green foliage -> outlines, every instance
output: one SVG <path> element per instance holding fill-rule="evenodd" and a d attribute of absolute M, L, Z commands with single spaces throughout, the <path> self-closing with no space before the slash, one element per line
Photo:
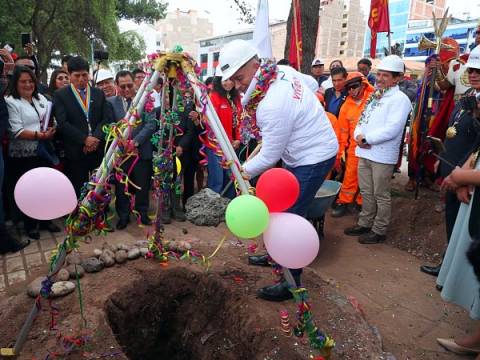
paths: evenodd
<path fill-rule="evenodd" d="M 167 8 L 168 3 L 159 2 L 155 0 L 138 0 L 134 1 L 124 0 L 117 0 L 117 16 L 122 19 L 127 19 L 135 21 L 137 23 L 145 22 L 152 23 L 156 20 L 163 18 Z"/>
<path fill-rule="evenodd" d="M 114 59 L 136 61 L 143 56 L 145 49 L 145 44 L 139 37 L 129 32 L 120 34 L 117 22 L 121 19 L 131 19 L 137 22 L 145 21 L 150 23 L 165 16 L 166 3 L 149 0 L 91 0 L 87 1 L 71 0 L 0 0 L 0 46 L 7 42 L 15 44 L 17 53 L 22 53 L 20 36 L 20 32 L 31 32 L 36 48 L 42 74 L 46 74 L 46 70 L 55 54 L 78 54 L 90 59 L 91 53 L 91 40 L 95 39 L 100 43 L 105 44 Z"/>
<path fill-rule="evenodd" d="M 118 45 L 112 53 L 111 51 L 111 58 L 115 60 L 127 60 L 132 63 L 138 62 L 143 58 L 145 54 L 146 46 L 144 40 L 137 32 L 133 31 L 127 31 L 119 34 L 119 40 L 117 43 Z"/>

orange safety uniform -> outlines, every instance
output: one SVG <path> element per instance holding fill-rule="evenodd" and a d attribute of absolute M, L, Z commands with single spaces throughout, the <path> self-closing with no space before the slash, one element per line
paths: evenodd
<path fill-rule="evenodd" d="M 353 203 L 354 199 L 361 206 L 361 197 L 359 192 L 358 179 L 358 158 L 355 154 L 355 150 L 357 145 L 354 139 L 354 132 L 368 99 L 375 89 L 371 86 L 366 78 L 362 76 L 362 82 L 366 87 L 363 96 L 361 100 L 355 100 L 349 95 L 346 99 L 340 110 L 338 120 L 338 126 L 339 150 L 337 154 L 337 158 L 336 167 L 339 163 L 345 152 L 346 159 L 344 177 L 337 203 L 344 204 Z"/>

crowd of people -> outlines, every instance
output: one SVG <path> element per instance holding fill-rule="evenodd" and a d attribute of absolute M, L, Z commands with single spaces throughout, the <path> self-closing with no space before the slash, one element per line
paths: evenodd
<path fill-rule="evenodd" d="M 480 319 L 479 290 L 480 261 L 479 196 L 474 189 L 480 185 L 478 154 L 480 143 L 480 46 L 461 56 L 454 39 L 443 39 L 452 46 L 427 59 L 423 80 L 416 81 L 407 76 L 405 62 L 397 55 L 388 55 L 381 60 L 373 73 L 371 59 L 358 60 L 357 69 L 346 69 L 340 60 L 330 61 L 328 77 L 324 72 L 325 62 L 317 58 L 311 63 L 311 74 L 303 74 L 288 65 L 286 60 L 275 62 L 259 59 L 256 48 L 244 40 L 233 40 L 221 50 L 216 75 L 206 81 L 210 98 L 227 136 L 243 163 L 240 173 L 251 181 L 271 167 L 282 166 L 294 174 L 300 185 L 300 197 L 289 211 L 304 217 L 325 178 L 341 179 L 342 185 L 331 214 L 335 218 L 358 213 L 357 221 L 344 230 L 345 235 L 357 237 L 360 244 L 379 244 L 385 241 L 391 219 L 391 180 L 401 163 L 407 126 L 411 128 L 408 190 L 413 190 L 420 184 L 431 187 L 434 183 L 442 190 L 448 243 L 441 266 L 422 266 L 422 272 L 437 276 L 437 287 L 444 299 L 467 308 L 473 318 Z M 104 126 L 125 118 L 147 73 L 141 69 L 118 71 L 115 75 L 107 68 L 98 69 L 91 77 L 89 63 L 80 56 L 64 56 L 61 67 L 52 72 L 48 87 L 38 80 L 38 63 L 28 46 L 26 55 L 13 58 L 6 49 L 0 50 L 3 65 L 0 92 L 0 136 L 3 140 L 4 151 L 0 153 L 0 187 L 4 181 L 0 207 L 0 253 L 18 251 L 40 237 L 39 230 L 59 232 L 60 228 L 51 221 L 40 221 L 30 218 L 15 206 L 13 191 L 16 181 L 29 170 L 41 166 L 54 166 L 68 176 L 78 196 L 93 171 L 99 166 L 104 155 L 105 141 Z M 205 186 L 205 171 L 207 175 L 206 187 L 232 200 L 236 195 L 231 173 L 225 166 L 214 139 L 204 137 L 204 116 L 192 89 L 186 88 L 180 95 L 182 106 L 178 108 L 180 135 L 175 138 L 175 155 L 182 163 L 183 195 L 173 190 L 169 200 L 170 207 L 162 213 L 162 222 L 185 221 L 184 207 L 189 197 Z M 138 213 L 143 224 L 150 225 L 149 208 L 152 159 L 156 150 L 151 140 L 161 121 L 160 115 L 152 119 L 143 116 L 129 139 L 120 140 L 120 146 L 134 148 L 139 157 L 132 168 L 133 159 L 122 164 L 138 188 L 126 190 L 124 182 L 115 181 L 116 230 L 128 227 L 132 210 Z M 459 352 L 469 350 L 480 353 L 480 331 L 465 339 L 439 339 L 440 343 L 450 350 Z M 282 301 L 292 297 L 288 283 L 284 281 L 259 289 L 258 297 L 272 301 Z M 159 115 L 165 102 L 162 93 L 166 79 L 160 77 L 152 93 L 156 110 Z M 22 222 L 29 241 L 18 240 L 5 227 L 6 216 L 19 226 Z M 439 139 L 445 148 L 439 154 L 433 156 L 425 140 L 426 134 Z M 250 116 L 252 135 L 245 141 L 241 121 L 244 111 Z M 251 265 L 269 265 L 271 261 L 267 254 L 248 258 Z M 425 108 L 429 86 L 435 89 L 433 109 Z M 247 160 L 245 155 L 258 141 L 262 143 L 259 152 Z M 303 269 L 289 269 L 299 287 Z M 135 195 L 134 206 L 126 194 L 133 191 Z M 476 45 L 480 44 L 480 29 L 476 30 Z M 205 159 L 200 150 L 205 145 Z M 206 169 L 201 165 L 207 160 Z"/>

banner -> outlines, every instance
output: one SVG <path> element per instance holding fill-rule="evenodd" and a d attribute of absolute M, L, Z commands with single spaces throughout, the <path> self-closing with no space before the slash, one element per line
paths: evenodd
<path fill-rule="evenodd" d="M 266 58 L 270 59 L 273 58 L 272 52 L 271 37 L 269 26 L 269 11 L 268 0 L 258 0 L 257 12 L 254 31 L 253 36 L 253 43 L 259 51 L 259 58 Z"/>
<path fill-rule="evenodd" d="M 290 40 L 289 59 L 290 65 L 298 70 L 300 70 L 302 62 L 302 42 L 301 19 L 301 15 L 300 0 L 293 0 L 292 4 L 293 10 L 293 14 L 291 31 Z"/>
<path fill-rule="evenodd" d="M 369 18 L 368 25 L 371 30 L 371 34 L 370 57 L 375 59 L 376 55 L 377 33 L 381 32 L 385 32 L 390 33 L 389 13 L 388 4 L 388 0 L 371 0 L 371 6 Z"/>

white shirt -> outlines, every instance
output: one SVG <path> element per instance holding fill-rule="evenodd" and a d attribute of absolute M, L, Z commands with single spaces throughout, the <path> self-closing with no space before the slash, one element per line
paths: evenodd
<path fill-rule="evenodd" d="M 369 150 L 356 146 L 356 156 L 376 162 L 384 164 L 396 164 L 398 160 L 400 145 L 404 129 L 408 116 L 412 109 L 411 103 L 407 96 L 396 86 L 388 90 L 378 102 L 372 102 L 367 105 L 354 133 L 355 138 L 361 134 L 365 136 L 366 142 L 372 146 Z"/>
<path fill-rule="evenodd" d="M 459 96 L 465 93 L 470 88 L 469 79 L 468 81 L 467 67 L 463 64 L 457 60 L 452 60 L 449 65 L 449 69 L 447 75 L 447 79 L 449 83 L 455 87 L 454 94 L 455 96 Z"/>
<path fill-rule="evenodd" d="M 333 84 L 331 76 L 329 76 L 327 80 L 324 80 L 320 85 L 321 90 L 322 88 L 323 93 L 328 89 L 333 87 Z"/>
<path fill-rule="evenodd" d="M 152 96 L 154 100 L 154 107 L 157 108 L 161 106 L 161 92 L 158 92 L 154 89 L 152 89 L 151 97 Z"/>
<path fill-rule="evenodd" d="M 307 76 L 298 72 L 290 67 L 280 65 L 278 78 L 270 86 L 264 99 L 259 103 L 256 114 L 258 127 L 261 131 L 262 139 L 262 147 L 259 153 L 243 165 L 246 173 L 252 177 L 257 176 L 274 165 L 281 158 L 288 166 L 293 167 L 316 164 L 336 156 L 338 149 L 338 142 L 333 129 L 320 103 L 311 88 Z"/>
<path fill-rule="evenodd" d="M 25 130 L 36 131 L 40 132 L 41 121 L 48 120 L 44 119 L 48 106 L 48 101 L 43 95 L 39 94 L 39 100 L 33 98 L 32 102 L 35 108 L 26 100 L 22 98 L 16 99 L 11 96 L 5 98 L 7 104 L 9 115 L 9 131 L 12 137 L 9 146 L 9 152 L 10 156 L 18 157 L 25 156 L 34 156 L 38 145 L 37 141 L 18 139 L 18 136 Z"/>

